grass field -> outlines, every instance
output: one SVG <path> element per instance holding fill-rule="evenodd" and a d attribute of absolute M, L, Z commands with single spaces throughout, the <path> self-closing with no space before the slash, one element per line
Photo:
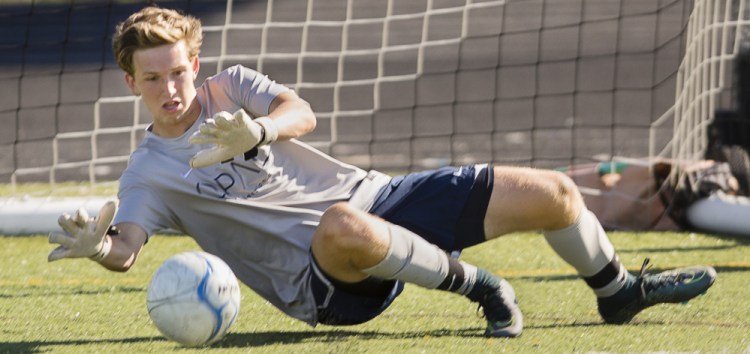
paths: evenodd
<path fill-rule="evenodd" d="M 514 285 L 527 323 L 523 335 L 514 339 L 490 339 L 482 337 L 484 321 L 476 312 L 476 306 L 458 296 L 408 285 L 402 296 L 380 317 L 363 325 L 347 327 L 319 326 L 313 329 L 301 322 L 287 317 L 243 286 L 240 317 L 223 340 L 209 348 L 187 349 L 164 339 L 150 322 L 145 305 L 146 289 L 153 271 L 171 254 L 198 248 L 190 238 L 175 236 L 155 237 L 149 242 L 136 267 L 126 274 L 109 272 L 87 260 L 67 260 L 47 264 L 46 253 L 53 248 L 44 237 L 0 237 L 0 353 L 78 352 L 83 353 L 147 353 L 191 352 L 240 353 L 254 352 L 287 353 L 321 352 L 332 353 L 454 353 L 673 352 L 750 353 L 750 239 L 671 233 L 613 233 L 611 237 L 626 265 L 635 273 L 646 256 L 650 257 L 655 270 L 698 263 L 715 265 L 719 275 L 716 283 L 709 292 L 685 305 L 662 305 L 643 311 L 632 324 L 620 326 L 603 324 L 597 314 L 593 294 L 565 263 L 558 259 L 539 235 L 511 235 L 465 252 L 461 259 L 490 269 L 507 278 Z"/>

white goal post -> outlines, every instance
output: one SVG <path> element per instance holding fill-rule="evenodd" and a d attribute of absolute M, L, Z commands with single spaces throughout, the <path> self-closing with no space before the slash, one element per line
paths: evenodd
<path fill-rule="evenodd" d="M 310 102 L 319 120 L 317 130 L 302 140 L 345 162 L 390 173 L 406 172 L 447 165 L 485 162 L 551 168 L 580 163 L 658 157 L 697 159 L 707 149 L 707 127 L 717 109 L 735 110 L 733 67 L 739 48 L 746 42 L 750 19 L 747 0 L 332 0 L 225 0 L 156 1 L 161 6 L 180 9 L 203 19 L 205 39 L 201 55 L 201 80 L 235 63 L 252 67 L 289 86 Z M 0 189 L 0 234 L 44 233 L 55 227 L 58 214 L 86 206 L 93 215 L 111 194 L 131 152 L 139 142 L 150 119 L 139 99 L 130 95 L 113 60 L 109 45 L 114 25 L 141 6 L 130 1 L 71 2 L 42 0 L 22 5 L 0 5 L 5 13 L 0 30 L 11 34 L 0 61 L 0 88 L 13 94 L 0 100 L 0 120 L 6 128 L 0 135 Z"/>

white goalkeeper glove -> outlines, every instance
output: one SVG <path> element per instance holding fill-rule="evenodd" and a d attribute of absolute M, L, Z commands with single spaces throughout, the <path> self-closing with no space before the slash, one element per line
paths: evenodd
<path fill-rule="evenodd" d="M 228 160 L 237 155 L 242 154 L 254 148 L 271 143 L 278 138 L 278 130 L 270 118 L 264 117 L 252 119 L 242 108 L 232 115 L 224 111 L 218 113 L 212 118 L 206 120 L 194 134 L 190 137 L 189 142 L 193 144 L 216 144 L 211 148 L 199 151 L 190 161 L 190 167 L 195 168 L 201 168 Z"/>
<path fill-rule="evenodd" d="M 51 232 L 48 239 L 49 243 L 58 244 L 60 245 L 50 252 L 48 256 L 49 262 L 65 258 L 73 258 L 88 257 L 96 261 L 100 261 L 108 255 L 111 249 L 111 240 L 106 236 L 117 209 L 117 203 L 113 201 L 108 201 L 100 210 L 99 215 L 95 218 L 89 217 L 86 211 L 81 208 L 72 217 L 66 213 L 61 216 L 58 220 L 59 224 L 65 232 Z"/>

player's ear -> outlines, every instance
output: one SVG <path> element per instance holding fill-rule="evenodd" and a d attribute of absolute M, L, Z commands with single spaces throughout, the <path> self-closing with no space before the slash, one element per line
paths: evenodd
<path fill-rule="evenodd" d="M 135 84 L 135 80 L 133 76 L 127 73 L 125 75 L 125 79 L 126 83 L 130 90 L 132 94 L 136 96 L 140 96 L 140 93 L 137 88 Z"/>
<path fill-rule="evenodd" d="M 193 60 L 193 80 L 195 80 L 197 79 L 200 67 L 200 63 L 199 56 L 196 55 L 194 59 Z"/>

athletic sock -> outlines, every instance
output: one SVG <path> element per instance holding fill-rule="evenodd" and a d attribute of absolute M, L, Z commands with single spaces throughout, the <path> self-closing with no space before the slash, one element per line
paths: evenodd
<path fill-rule="evenodd" d="M 624 282 L 624 285 L 615 293 L 609 296 L 598 296 L 598 304 L 600 311 L 608 312 L 612 309 L 617 310 L 621 309 L 623 305 L 628 303 L 640 295 L 640 287 L 637 286 L 637 277 L 629 273 Z"/>
<path fill-rule="evenodd" d="M 374 266 L 363 270 L 366 274 L 386 279 L 393 279 L 415 284 L 430 289 L 435 289 L 445 280 L 449 272 L 449 263 L 447 254 L 435 245 L 428 242 L 412 232 L 400 226 L 388 223 L 390 240 L 389 248 L 384 259 Z"/>
<path fill-rule="evenodd" d="M 463 262 L 453 258 L 449 258 L 449 270 L 448 275 L 444 281 L 436 288 L 438 289 L 464 295 L 472 301 L 477 302 L 481 300 L 485 294 L 496 291 L 500 284 L 500 279 L 485 270 Z"/>
<path fill-rule="evenodd" d="M 599 298 L 612 296 L 625 287 L 634 277 L 630 275 L 620 261 L 616 254 L 613 246 L 595 215 L 588 210 L 583 208 L 574 224 L 560 230 L 544 231 L 545 238 L 555 252 L 564 260 L 575 268 L 579 275 L 583 277 L 587 284 Z"/>
<path fill-rule="evenodd" d="M 470 300 L 474 302 L 478 302 L 482 300 L 486 294 L 495 291 L 499 288 L 500 284 L 500 278 L 491 274 L 487 271 L 481 268 L 477 268 L 476 279 L 474 286 L 465 294 Z"/>
<path fill-rule="evenodd" d="M 390 246 L 385 258 L 375 266 L 362 270 L 367 274 L 386 279 L 394 279 L 418 285 L 425 288 L 442 290 L 468 296 L 472 301 L 478 301 L 482 295 L 497 288 L 500 280 L 484 270 L 450 257 L 443 250 L 410 231 L 397 225 L 389 224 L 390 238 Z"/>

